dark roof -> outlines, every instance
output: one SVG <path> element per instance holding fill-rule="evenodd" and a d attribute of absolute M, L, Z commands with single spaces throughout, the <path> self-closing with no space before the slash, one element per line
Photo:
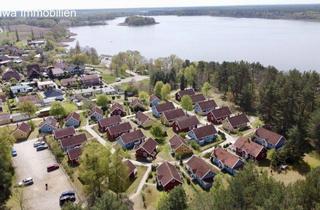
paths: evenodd
<path fill-rule="evenodd" d="M 167 102 L 165 103 L 159 104 L 156 106 L 156 110 L 161 113 L 165 111 L 166 111 L 170 110 L 175 109 L 175 108 L 172 102 Z"/>
<path fill-rule="evenodd" d="M 217 134 L 217 130 L 215 129 L 214 125 L 210 124 L 209 125 L 201 126 L 203 127 L 196 128 L 192 130 L 197 138 L 200 139 L 204 137 Z"/>
<path fill-rule="evenodd" d="M 186 143 L 185 138 L 184 140 L 181 136 L 177 135 L 174 135 L 169 141 L 170 145 L 173 150 L 175 150 L 180 147 L 180 146 L 184 144 L 186 145 Z"/>
<path fill-rule="evenodd" d="M 162 113 L 167 120 L 170 121 L 177 119 L 181 117 L 186 116 L 185 112 L 181 109 L 172 109 L 174 110 L 169 110 Z"/>
<path fill-rule="evenodd" d="M 196 116 L 185 116 L 187 117 L 183 117 L 176 120 L 175 122 L 178 126 L 180 129 L 184 129 L 200 124 L 200 123 Z"/>
<path fill-rule="evenodd" d="M 181 177 L 176 167 L 168 162 L 166 160 L 165 162 L 158 166 L 157 169 L 157 180 L 162 184 L 160 185 L 165 186 L 168 184 L 173 180 L 175 180 L 181 183 L 182 184 L 183 182 Z"/>
<path fill-rule="evenodd" d="M 249 122 L 248 118 L 247 117 L 244 113 L 230 117 L 228 117 L 228 119 L 230 123 L 232 126 L 233 127 L 238 127 L 238 126 Z"/>
<path fill-rule="evenodd" d="M 95 74 L 91 75 L 85 75 L 81 77 L 81 81 L 85 83 L 98 83 L 100 80 L 99 76 Z"/>
<path fill-rule="evenodd" d="M 205 101 L 206 99 L 203 94 L 193 94 L 195 95 L 191 95 L 190 97 L 192 101 L 193 104 L 197 103 L 201 101 Z"/>
<path fill-rule="evenodd" d="M 83 133 L 78 135 L 77 135 L 67 138 L 61 139 L 60 141 L 62 148 L 73 147 L 78 146 L 87 141 L 87 138 L 85 134 Z"/>
<path fill-rule="evenodd" d="M 111 135 L 117 135 L 132 129 L 132 128 L 129 122 L 125 122 L 118 125 L 114 125 L 116 126 L 110 127 L 108 128 L 110 136 Z"/>
<path fill-rule="evenodd" d="M 254 142 L 249 139 L 244 137 L 239 137 L 235 143 L 234 142 L 234 147 L 245 151 L 249 154 L 254 157 L 258 157 L 260 153 L 264 148 L 264 147 Z"/>
<path fill-rule="evenodd" d="M 130 103 L 130 107 L 134 108 L 135 107 L 144 107 L 143 103 L 138 99 L 137 98 L 131 101 L 133 102 Z"/>
<path fill-rule="evenodd" d="M 68 127 L 64 128 L 58 129 L 54 131 L 54 137 L 57 139 L 61 139 L 66 137 L 71 136 L 75 134 L 75 129 L 72 127 Z"/>
<path fill-rule="evenodd" d="M 81 156 L 82 150 L 80 147 L 77 147 L 73 148 L 67 151 L 67 154 L 69 158 L 69 160 L 72 160 L 70 161 L 76 160 Z"/>
<path fill-rule="evenodd" d="M 141 148 L 149 154 L 149 155 L 154 156 L 154 153 L 158 144 L 156 141 L 151 138 L 148 138 L 145 142 L 140 145 L 139 149 L 141 149 Z"/>
<path fill-rule="evenodd" d="M 25 133 L 29 134 L 32 130 L 31 126 L 29 124 L 22 122 L 24 123 L 19 124 L 17 127 L 18 130 L 20 130 Z"/>
<path fill-rule="evenodd" d="M 76 113 L 77 112 L 73 112 L 71 113 L 67 116 L 66 121 L 70 119 L 71 118 L 73 118 L 79 121 L 80 121 L 80 114 Z"/>
<path fill-rule="evenodd" d="M 202 110 L 207 109 L 215 109 L 213 108 L 217 107 L 217 105 L 214 100 L 208 100 L 206 101 L 202 101 L 198 103 L 200 107 Z"/>
<path fill-rule="evenodd" d="M 220 119 L 228 117 L 230 114 L 231 116 L 231 112 L 229 108 L 227 107 L 220 107 L 222 108 L 215 109 L 210 112 L 213 116 L 216 119 Z"/>
<path fill-rule="evenodd" d="M 139 129 L 137 130 L 135 130 L 131 132 L 122 134 L 121 137 L 122 140 L 124 144 L 127 144 L 132 143 L 143 138 L 145 138 L 145 136 L 141 130 Z"/>
<path fill-rule="evenodd" d="M 3 80 L 8 81 L 13 78 L 15 78 L 18 82 L 21 78 L 18 72 L 14 70 L 10 69 L 3 73 L 2 78 Z"/>
<path fill-rule="evenodd" d="M 145 123 L 146 121 L 150 120 L 150 118 L 142 112 L 138 111 L 140 112 L 135 113 L 137 114 L 135 115 L 137 120 L 141 123 Z"/>
<path fill-rule="evenodd" d="M 271 144 L 276 145 L 280 139 L 280 138 L 284 137 L 283 136 L 279 134 L 261 127 L 256 130 L 255 135 L 266 140 L 267 142 Z"/>
<path fill-rule="evenodd" d="M 128 169 L 129 175 L 131 175 L 134 171 L 136 168 L 136 166 L 129 160 L 125 160 L 124 163 L 127 167 Z"/>
<path fill-rule="evenodd" d="M 121 117 L 119 115 L 116 115 L 112 116 L 108 118 L 104 118 L 98 121 L 100 127 L 108 127 L 116 125 L 120 123 L 121 121 Z"/>
<path fill-rule="evenodd" d="M 189 95 L 190 96 L 195 94 L 195 93 L 194 89 L 187 89 L 183 90 L 178 91 L 180 92 L 175 93 L 181 97 L 181 98 L 185 95 Z"/>
<path fill-rule="evenodd" d="M 63 96 L 63 94 L 62 90 L 58 89 L 49 89 L 45 91 L 44 94 L 46 98 L 56 97 Z"/>
<path fill-rule="evenodd" d="M 32 65 L 28 65 L 27 68 L 27 76 L 29 77 L 34 73 L 36 73 L 39 77 L 41 74 L 41 70 L 39 65 L 37 64 L 30 64 Z"/>
<path fill-rule="evenodd" d="M 204 176 L 210 172 L 216 173 L 216 171 L 214 171 L 213 167 L 210 166 L 206 161 L 201 158 L 196 156 L 192 156 L 187 162 L 186 164 L 192 171 L 196 176 L 200 178 L 204 178 Z"/>
<path fill-rule="evenodd" d="M 240 159 L 239 157 L 233 154 L 222 148 L 215 148 L 210 156 L 215 157 L 218 159 L 225 165 L 231 168 L 233 168 Z"/>

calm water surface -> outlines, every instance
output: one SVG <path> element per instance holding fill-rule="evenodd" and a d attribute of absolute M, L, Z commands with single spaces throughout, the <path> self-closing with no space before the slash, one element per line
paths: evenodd
<path fill-rule="evenodd" d="M 212 61 L 235 61 L 244 60 L 252 62 L 256 61 L 266 65 L 272 65 L 280 69 L 285 70 L 296 68 L 302 70 L 316 70 L 320 71 L 320 23 L 311 22 L 280 20 L 255 19 L 239 18 L 230 18 L 202 16 L 179 17 L 175 16 L 155 16 L 156 20 L 159 24 L 150 26 L 136 27 L 118 26 L 118 23 L 123 22 L 125 18 L 118 18 L 108 22 L 108 25 L 102 26 L 88 26 L 71 28 L 71 31 L 77 34 L 76 38 L 80 43 L 81 46 L 90 46 L 96 48 L 99 53 L 112 55 L 124 50 L 136 50 L 140 51 L 142 55 L 148 58 L 156 58 L 175 54 L 184 59 Z M 71 46 L 75 45 L 74 41 Z"/>

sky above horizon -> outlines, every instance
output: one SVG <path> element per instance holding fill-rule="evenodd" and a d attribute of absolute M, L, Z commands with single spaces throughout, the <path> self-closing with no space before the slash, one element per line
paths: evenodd
<path fill-rule="evenodd" d="M 320 0 L 53 0 L 55 1 L 49 0 L 0 0 L 0 4 L 1 6 L 0 10 L 4 11 L 15 10 L 27 10 L 50 9 L 97 9 L 130 8 L 174 7 L 181 7 L 204 6 L 220 6 L 243 5 L 251 5 L 286 4 L 309 4 L 320 3 Z"/>

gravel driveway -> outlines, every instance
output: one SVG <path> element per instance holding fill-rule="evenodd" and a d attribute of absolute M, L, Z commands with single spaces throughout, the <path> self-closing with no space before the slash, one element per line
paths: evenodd
<path fill-rule="evenodd" d="M 59 202 L 59 197 L 62 192 L 73 189 L 67 176 L 61 169 L 48 173 L 47 174 L 46 167 L 49 165 L 56 163 L 55 159 L 50 150 L 46 150 L 37 152 L 33 145 L 36 140 L 29 140 L 24 142 L 13 145 L 17 152 L 17 156 L 13 158 L 13 162 L 15 169 L 17 177 L 18 182 L 23 179 L 28 177 L 32 177 L 34 181 L 34 184 L 30 186 L 24 187 L 23 196 L 24 203 L 25 209 L 34 210 L 56 210 L 60 209 Z M 48 185 L 48 191 L 45 190 L 45 186 L 46 182 Z"/>

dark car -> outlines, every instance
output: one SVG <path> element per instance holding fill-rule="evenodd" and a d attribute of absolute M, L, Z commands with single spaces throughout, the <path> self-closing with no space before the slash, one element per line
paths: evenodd
<path fill-rule="evenodd" d="M 69 202 L 74 202 L 76 201 L 76 197 L 74 192 L 72 191 L 66 191 L 68 192 L 63 192 L 60 196 L 59 201 L 59 205 L 62 206 L 66 203 Z"/>
<path fill-rule="evenodd" d="M 12 156 L 12 157 L 16 157 L 17 155 L 17 151 L 14 149 L 12 149 L 12 154 L 11 152 Z"/>
<path fill-rule="evenodd" d="M 57 164 L 51 164 L 53 165 L 49 165 L 47 168 L 47 172 L 49 172 L 59 169 L 59 165 Z"/>
<path fill-rule="evenodd" d="M 37 147 L 36 146 L 36 151 L 41 151 L 47 149 L 48 149 L 48 145 L 44 144 L 46 145 L 41 145 Z"/>

